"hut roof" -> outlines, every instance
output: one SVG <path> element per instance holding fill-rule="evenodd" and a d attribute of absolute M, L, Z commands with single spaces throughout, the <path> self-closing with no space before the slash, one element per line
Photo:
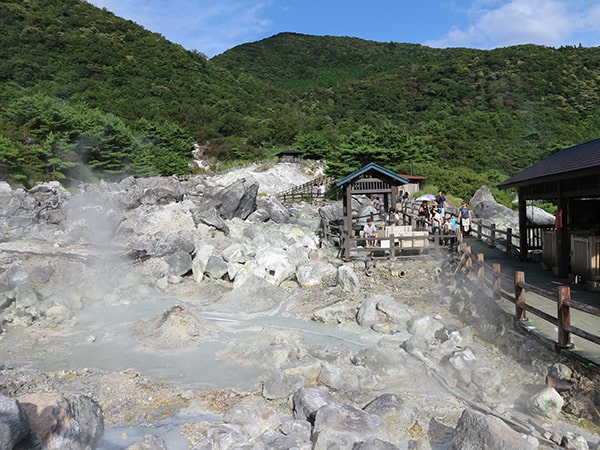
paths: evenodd
<path fill-rule="evenodd" d="M 572 146 L 558 151 L 541 161 L 528 168 L 499 184 L 498 187 L 503 189 L 512 187 L 540 182 L 545 178 L 573 174 L 576 172 L 596 168 L 600 169 L 600 138 Z"/>
<path fill-rule="evenodd" d="M 356 171 L 337 181 L 335 186 L 340 187 L 365 175 L 368 175 L 375 178 L 384 178 L 396 182 L 396 184 L 408 184 L 409 180 L 399 175 L 394 172 L 375 163 L 371 162 Z"/>

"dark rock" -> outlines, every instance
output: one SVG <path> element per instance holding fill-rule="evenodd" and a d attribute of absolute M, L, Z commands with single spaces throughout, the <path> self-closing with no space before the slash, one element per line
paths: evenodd
<path fill-rule="evenodd" d="M 220 215 L 226 219 L 231 219 L 235 216 L 245 220 L 252 212 L 256 210 L 256 198 L 259 186 L 257 182 L 253 180 L 248 181 L 243 179 L 235 182 L 223 189 L 216 197 L 219 204 L 218 209 Z"/>
<path fill-rule="evenodd" d="M 263 384 L 263 397 L 270 399 L 281 399 L 288 398 L 293 393 L 304 386 L 308 382 L 305 378 L 299 375 L 287 375 L 283 370 L 275 369 Z"/>
<path fill-rule="evenodd" d="M 209 204 L 197 209 L 192 210 L 192 215 L 193 219 L 196 224 L 203 223 L 216 229 L 223 232 L 225 235 L 229 235 L 230 229 L 225 222 L 221 217 L 218 210 L 216 208 L 214 202 L 213 204 Z"/>
<path fill-rule="evenodd" d="M 398 450 L 398 447 L 388 442 L 378 439 L 369 439 L 369 440 L 362 442 L 355 443 L 351 450 Z"/>
<path fill-rule="evenodd" d="M 5 449 L 12 449 L 29 434 L 30 429 L 26 414 L 20 404 L 16 399 L 0 395 L 0 448 Z"/>
<path fill-rule="evenodd" d="M 528 440 L 519 433 L 511 428 L 499 418 L 491 416 L 472 410 L 465 410 L 458 422 L 453 435 L 451 450 L 477 450 L 481 449 L 498 450 L 533 450 L 538 448 L 538 443 L 536 439 Z"/>
<path fill-rule="evenodd" d="M 94 400 L 84 395 L 65 395 L 54 393 L 38 393 L 26 395 L 20 398 L 19 402 L 23 408 L 28 419 L 31 429 L 26 448 L 81 450 L 92 449 L 102 434 L 104 429 L 103 415 L 100 407 Z"/>
<path fill-rule="evenodd" d="M 317 411 L 322 407 L 337 400 L 325 389 L 314 387 L 307 387 L 296 392 L 293 397 L 293 413 L 295 419 L 306 420 L 313 423 Z"/>
<path fill-rule="evenodd" d="M 192 270 L 192 258 L 190 254 L 186 252 L 182 251 L 178 251 L 166 257 L 166 261 L 169 266 L 169 274 L 172 275 L 184 276 L 185 275 Z"/>

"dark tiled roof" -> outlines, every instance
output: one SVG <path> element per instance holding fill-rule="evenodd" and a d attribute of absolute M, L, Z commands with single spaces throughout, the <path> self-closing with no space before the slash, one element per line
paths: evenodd
<path fill-rule="evenodd" d="M 499 184 L 498 188 L 507 188 L 524 184 L 528 184 L 536 179 L 556 175 L 564 174 L 594 167 L 600 167 L 600 138 L 593 140 L 560 150 L 541 161 L 528 168 Z"/>
<path fill-rule="evenodd" d="M 373 175 L 375 174 L 379 174 L 383 175 L 388 178 L 396 181 L 400 184 L 407 184 L 409 181 L 405 178 L 375 163 L 371 162 L 356 171 L 337 181 L 336 186 L 340 187 L 352 180 L 356 179 L 365 174 Z"/>

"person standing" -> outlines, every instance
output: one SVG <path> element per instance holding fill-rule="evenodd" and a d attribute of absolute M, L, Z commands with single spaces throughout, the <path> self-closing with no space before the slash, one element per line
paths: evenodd
<path fill-rule="evenodd" d="M 431 220 L 431 212 L 427 201 L 423 201 L 420 206 L 418 210 L 417 217 L 418 215 L 417 222 L 417 227 L 423 229 Z"/>
<path fill-rule="evenodd" d="M 444 195 L 442 190 L 439 190 L 437 196 L 435 197 L 435 201 L 436 201 L 439 208 L 440 209 L 442 218 L 445 218 L 445 214 L 446 198 Z"/>
<path fill-rule="evenodd" d="M 458 217 L 460 225 L 461 233 L 463 238 L 468 235 L 470 235 L 471 229 L 471 225 L 473 218 L 472 212 L 468 206 L 466 201 L 462 201 L 461 206 L 458 212 Z"/>

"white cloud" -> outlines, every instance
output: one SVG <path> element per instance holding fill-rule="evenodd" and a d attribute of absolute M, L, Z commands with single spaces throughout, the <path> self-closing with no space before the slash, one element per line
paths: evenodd
<path fill-rule="evenodd" d="M 188 0 L 88 0 L 97 7 L 103 7 L 121 17 L 134 21 L 147 29 L 160 34 L 172 41 L 179 43 L 190 50 L 194 49 L 211 56 L 241 43 L 252 40 L 267 29 L 270 24 L 264 13 L 272 0 L 203 1 L 200 5 Z"/>
<path fill-rule="evenodd" d="M 435 47 L 453 47 L 457 46 L 481 48 L 490 48 L 529 43 L 552 46 L 571 44 L 575 36 L 585 31 L 597 31 L 600 13 L 600 6 L 589 4 L 596 2 L 572 0 L 568 2 L 563 0 L 513 0 L 500 2 L 496 0 L 481 0 L 471 4 L 468 13 L 472 24 L 465 29 L 457 28 L 451 30 L 441 39 L 425 43 Z M 596 16 L 596 20 L 589 20 L 590 14 Z"/>

